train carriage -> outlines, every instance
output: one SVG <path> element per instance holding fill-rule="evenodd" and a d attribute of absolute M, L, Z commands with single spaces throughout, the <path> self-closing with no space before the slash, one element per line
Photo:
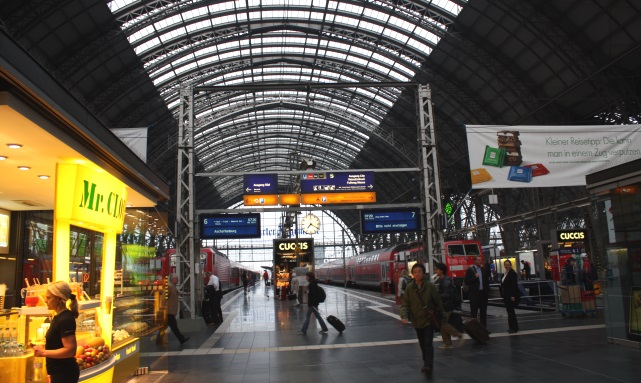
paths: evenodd
<path fill-rule="evenodd" d="M 246 266 L 240 263 L 229 260 L 227 255 L 214 248 L 201 248 L 198 259 L 202 266 L 201 273 L 212 272 L 219 278 L 221 289 L 223 291 L 227 291 L 241 286 L 240 276 L 243 271 L 256 278 L 258 273 L 250 269 Z M 176 272 L 176 249 L 168 249 L 165 257 L 161 260 L 163 276 Z"/>
<path fill-rule="evenodd" d="M 315 267 L 318 280 L 324 283 L 341 285 L 345 283 L 345 274 L 347 274 L 347 285 L 362 288 L 369 288 L 394 293 L 396 284 L 404 269 L 409 269 L 420 257 L 423 247 L 416 242 L 402 244 L 361 254 L 345 260 L 336 260 Z M 480 242 L 472 240 L 445 241 L 444 246 L 443 262 L 447 265 L 450 274 L 459 284 L 463 278 L 465 271 L 474 264 L 475 257 L 482 254 Z"/>

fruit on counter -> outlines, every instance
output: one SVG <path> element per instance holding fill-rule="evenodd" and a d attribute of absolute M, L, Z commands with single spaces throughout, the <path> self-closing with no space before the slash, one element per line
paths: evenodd
<path fill-rule="evenodd" d="M 86 344 L 90 347 L 96 348 L 100 346 L 104 346 L 105 344 L 105 342 L 103 338 L 99 337 L 93 337 L 88 340 Z"/>
<path fill-rule="evenodd" d="M 102 346 L 92 347 L 88 345 L 84 345 L 86 346 L 78 347 L 77 354 L 75 357 L 78 365 L 81 370 L 95 366 L 108 359 L 111 355 L 111 353 L 108 346 Z"/>

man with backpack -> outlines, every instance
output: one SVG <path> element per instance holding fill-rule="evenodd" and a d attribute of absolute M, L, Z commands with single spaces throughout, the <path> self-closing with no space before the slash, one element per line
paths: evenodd
<path fill-rule="evenodd" d="M 307 309 L 305 320 L 302 327 L 298 332 L 300 334 L 306 334 L 309 324 L 311 315 L 314 314 L 320 324 L 321 328 L 320 333 L 328 333 L 328 328 L 318 310 L 319 304 L 324 302 L 326 298 L 325 291 L 318 285 L 314 275 L 311 271 L 306 274 L 306 278 L 309 282 L 308 291 L 308 311 Z"/>
<path fill-rule="evenodd" d="M 460 315 L 452 312 L 460 308 L 461 302 L 461 296 L 460 292 L 452 279 L 447 276 L 447 266 L 443 263 L 436 263 L 435 270 L 437 278 L 435 282 L 443 304 L 444 316 L 440 331 L 443 339 L 443 345 L 439 346 L 440 349 L 446 349 L 453 348 L 452 341 L 452 336 L 458 337 L 457 346 L 460 347 L 464 342 L 464 336 L 457 328 L 450 323 L 450 318 L 459 322 L 461 327 L 463 324 Z"/>

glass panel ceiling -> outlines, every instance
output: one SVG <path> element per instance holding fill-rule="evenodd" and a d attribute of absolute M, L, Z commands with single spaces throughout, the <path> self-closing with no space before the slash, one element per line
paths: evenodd
<path fill-rule="evenodd" d="M 465 0 L 408 1 L 372 0 L 357 4 L 323 0 L 243 0 L 212 3 L 193 1 L 111 0 L 108 5 L 170 110 L 177 114 L 179 103 L 179 84 L 222 86 L 280 83 L 411 82 L 461 9 Z M 348 168 L 399 98 L 403 88 L 367 88 L 269 91 L 259 88 L 249 91 L 196 93 L 196 154 L 209 171 L 256 169 L 287 169 L 296 163 L 296 156 L 317 157 L 322 154 L 326 160 L 325 166 Z M 231 180 L 213 177 L 212 181 L 224 195 L 234 195 L 238 190 L 224 186 Z"/>

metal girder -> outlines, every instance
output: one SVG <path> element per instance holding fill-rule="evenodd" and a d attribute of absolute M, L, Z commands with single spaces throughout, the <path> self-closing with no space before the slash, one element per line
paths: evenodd
<path fill-rule="evenodd" d="M 422 185 L 424 196 L 424 249 L 426 255 L 428 271 L 431 271 L 435 263 L 442 261 L 443 251 L 443 234 L 440 228 L 440 217 L 442 210 L 441 202 L 440 181 L 436 136 L 432 108 L 432 97 L 429 85 L 418 85 L 418 111 L 419 121 L 418 128 L 423 174 Z"/>
<path fill-rule="evenodd" d="M 181 87 L 180 93 L 181 101 L 180 110 L 177 165 L 176 228 L 177 237 L 176 244 L 176 270 L 180 278 L 181 287 L 189 283 L 189 301 L 186 305 L 192 319 L 196 319 L 195 281 L 196 277 L 195 266 L 196 262 L 194 214 L 195 210 L 194 169 L 194 133 L 193 88 L 189 86 Z"/>

